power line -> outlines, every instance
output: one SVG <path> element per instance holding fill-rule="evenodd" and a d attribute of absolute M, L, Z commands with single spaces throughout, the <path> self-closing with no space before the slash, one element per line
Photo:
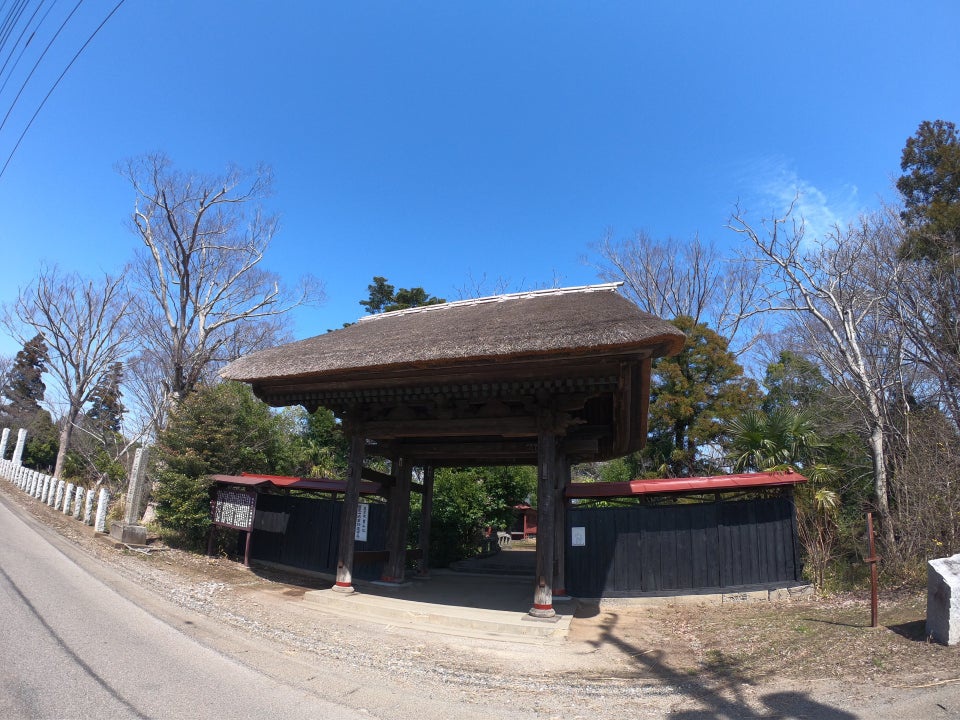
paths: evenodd
<path fill-rule="evenodd" d="M 0 171 L 1 180 L 12 159 L 30 128 L 50 97 L 72 66 L 98 33 L 123 4 L 126 0 L 120 0 L 86 39 L 54 82 L 39 104 L 27 123 L 6 159 Z M 85 0 L 80 0 L 60 26 L 46 46 L 22 84 L 21 87 L 0 124 L 0 132 L 4 128 L 17 103 L 37 68 L 64 28 Z M 36 28 L 28 39 L 10 72 L 11 74 L 36 33 Z M 34 12 L 27 24 L 27 28 L 43 4 L 42 0 L 39 7 Z M 50 12 L 51 7 L 37 26 L 37 30 Z M 6 43 L 6 35 L 0 42 L 0 51 Z M 18 38 L 17 45 L 23 36 L 25 29 Z M 15 44 L 11 51 L 11 56 L 15 48 Z M 6 86 L 6 80 L 0 90 Z"/>

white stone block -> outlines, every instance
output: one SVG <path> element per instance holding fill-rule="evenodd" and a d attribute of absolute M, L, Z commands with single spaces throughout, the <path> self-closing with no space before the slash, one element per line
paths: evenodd
<path fill-rule="evenodd" d="M 47 503 L 51 485 L 52 485 L 52 478 L 49 476 L 45 476 L 41 492 L 40 499 L 42 503 Z"/>
<path fill-rule="evenodd" d="M 105 488 L 100 488 L 96 514 L 95 529 L 96 532 L 104 533 L 107 531 L 106 522 L 107 511 L 110 498 L 110 492 Z"/>
<path fill-rule="evenodd" d="M 67 483 L 63 503 L 63 512 L 65 515 L 69 515 L 71 510 L 75 487 L 74 483 Z"/>
<path fill-rule="evenodd" d="M 96 494 L 93 488 L 89 490 L 86 492 L 85 503 L 83 518 L 83 523 L 87 525 L 93 525 L 93 510 Z"/>
<path fill-rule="evenodd" d="M 84 488 L 78 486 L 75 490 L 74 506 L 73 517 L 78 520 L 81 518 L 83 507 L 82 508 L 85 492 Z"/>
<path fill-rule="evenodd" d="M 62 502 L 65 485 L 63 480 L 56 481 L 55 491 L 51 493 L 50 497 L 48 500 L 48 504 L 55 509 L 59 509 Z"/>
<path fill-rule="evenodd" d="M 27 432 L 24 428 L 18 430 L 17 440 L 12 460 L 15 465 L 22 465 L 22 456 L 24 451 Z"/>
<path fill-rule="evenodd" d="M 927 634 L 937 641 L 946 645 L 960 645 L 960 553 L 950 557 L 935 559 L 928 562 L 927 617 L 926 626 Z"/>

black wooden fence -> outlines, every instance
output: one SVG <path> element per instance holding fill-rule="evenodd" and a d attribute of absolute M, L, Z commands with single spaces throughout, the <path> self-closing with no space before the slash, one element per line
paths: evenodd
<path fill-rule="evenodd" d="M 801 570 L 798 552 L 793 496 L 785 493 L 782 497 L 726 502 L 609 508 L 570 508 L 567 515 L 566 562 L 567 591 L 578 597 L 624 596 L 643 592 L 721 588 L 799 580 Z M 583 545 L 572 545 L 574 536 L 582 539 Z"/>
<path fill-rule="evenodd" d="M 340 517 L 343 505 L 341 500 L 267 494 L 258 495 L 251 550 L 252 559 L 324 573 L 336 574 Z M 369 506 L 368 536 L 366 541 L 356 541 L 356 551 L 381 550 L 385 547 L 386 533 L 386 505 L 372 502 Z M 354 576 L 363 579 L 379 579 L 383 562 L 355 562 Z"/>

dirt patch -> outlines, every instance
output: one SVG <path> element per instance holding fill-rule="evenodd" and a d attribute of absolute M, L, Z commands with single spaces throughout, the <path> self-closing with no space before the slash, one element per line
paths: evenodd
<path fill-rule="evenodd" d="M 323 581 L 259 569 L 255 574 L 230 558 L 211 558 L 170 548 L 154 539 L 148 554 L 122 549 L 95 539 L 90 529 L 2 484 L 5 497 L 109 565 L 173 601 L 296 648 L 366 666 L 380 666 L 418 678 L 473 687 L 521 692 L 525 688 L 561 687 L 574 703 L 603 691 L 605 704 L 618 692 L 625 702 L 640 691 L 657 692 L 654 688 L 741 688 L 785 682 L 826 681 L 839 688 L 866 681 L 885 688 L 916 687 L 960 679 L 960 648 L 947 648 L 927 641 L 924 628 L 926 595 L 920 591 L 884 592 L 881 597 L 879 629 L 870 629 L 868 598 L 854 594 L 814 600 L 691 605 L 635 606 L 579 605 L 566 642 L 545 652 L 538 646 L 407 635 L 398 628 L 372 628 L 337 617 L 318 622 L 316 612 L 300 600 L 307 589 L 330 586 Z"/>
<path fill-rule="evenodd" d="M 901 591 L 887 595 L 880 604 L 880 628 L 870 628 L 869 598 L 851 595 L 808 601 L 693 606 L 681 605 L 651 609 L 624 609 L 603 613 L 589 631 L 578 627 L 578 637 L 588 642 L 605 642 L 619 646 L 625 655 L 635 657 L 635 671 L 640 678 L 656 671 L 654 662 L 680 673 L 754 684 L 770 679 L 870 681 L 890 686 L 918 685 L 960 677 L 960 650 L 928 642 L 925 633 L 925 594 Z"/>

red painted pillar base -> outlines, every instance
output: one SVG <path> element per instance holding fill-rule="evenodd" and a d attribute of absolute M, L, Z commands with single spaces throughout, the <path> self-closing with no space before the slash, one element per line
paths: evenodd
<path fill-rule="evenodd" d="M 546 605 L 534 604 L 529 613 L 530 616 L 538 618 L 552 618 L 556 616 L 556 612 L 551 605 Z"/>

